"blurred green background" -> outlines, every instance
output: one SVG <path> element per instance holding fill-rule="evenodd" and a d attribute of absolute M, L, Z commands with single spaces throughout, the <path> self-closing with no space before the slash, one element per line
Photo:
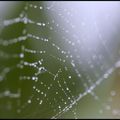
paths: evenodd
<path fill-rule="evenodd" d="M 84 47 L 84 42 L 80 42 L 80 46 L 77 42 L 77 38 L 73 41 L 73 35 L 78 33 L 71 33 L 67 34 L 64 30 L 69 30 L 70 23 L 64 25 L 64 14 L 61 7 L 65 8 L 64 4 L 70 3 L 68 2 L 60 2 L 56 3 L 52 2 L 28 1 L 30 2 L 0 2 L 2 12 L 0 12 L 0 118 L 69 118 L 119 118 L 120 113 L 119 94 L 119 67 L 115 68 L 116 62 L 119 61 L 119 55 L 120 37 L 119 33 L 120 25 L 115 23 L 114 25 L 117 29 L 111 38 L 107 37 L 103 38 L 106 42 L 105 46 L 100 47 L 99 51 L 95 51 L 96 58 L 102 56 L 101 59 L 93 59 L 90 57 L 94 55 L 94 51 L 90 53 L 89 48 Z M 91 86 L 95 86 L 95 88 L 89 93 Z M 79 101 L 75 102 L 81 94 L 82 97 Z M 98 80 L 102 78 L 102 81 L 96 85 Z M 69 44 L 71 40 L 76 46 Z M 113 71 L 109 73 L 108 69 L 112 69 Z M 112 53 L 108 54 L 107 49 Z M 85 31 L 87 31 L 87 27 L 84 27 Z M 87 62 L 91 60 L 91 65 Z M 95 33 L 96 37 L 100 35 Z M 98 40 L 100 45 L 102 41 Z M 45 55 L 44 52 L 40 53 L 40 51 L 45 51 Z M 67 7 L 65 10 L 64 12 L 67 12 Z M 90 67 L 92 64 L 95 67 Z M 73 12 L 72 15 L 77 14 Z M 74 51 L 76 48 L 78 52 Z M 38 75 L 35 73 L 40 72 Z M 105 35 L 109 36 L 109 33 Z M 37 80 L 34 79 L 35 76 Z M 58 17 L 61 16 L 61 19 Z M 79 29 L 82 31 L 82 28 Z M 112 60 L 110 57 L 111 54 Z M 68 109 L 65 107 L 68 106 Z M 81 7 L 81 5 L 77 7 Z M 76 56 L 80 56 L 80 58 Z M 26 37 L 22 38 L 19 37 Z M 84 14 L 84 8 L 83 11 Z M 81 17 L 82 20 L 82 14 Z"/>

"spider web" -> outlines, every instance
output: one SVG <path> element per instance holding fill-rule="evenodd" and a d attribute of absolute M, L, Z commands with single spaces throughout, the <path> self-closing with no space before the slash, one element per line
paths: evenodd
<path fill-rule="evenodd" d="M 110 77 L 120 65 L 119 48 L 120 43 L 119 38 L 120 37 L 118 33 L 119 29 L 119 24 L 117 20 L 119 12 L 118 13 L 119 4 L 115 3 L 106 5 L 108 3 L 94 3 L 90 5 L 92 3 L 70 2 L 46 2 L 23 2 L 24 6 L 17 17 L 6 19 L 1 21 L 0 54 L 1 67 L 0 68 L 0 80 L 1 86 L 0 99 L 0 111 L 2 111 L 0 117 L 6 117 L 6 115 L 2 112 L 6 111 L 10 111 L 7 116 L 13 117 L 32 118 L 32 117 L 39 118 L 56 118 L 65 117 L 66 114 L 70 112 L 73 118 L 79 118 L 82 113 L 79 116 L 79 111 L 77 107 L 83 99 L 92 99 L 90 98 L 86 98 L 88 95 L 92 96 L 94 102 L 98 103 L 103 104 L 106 108 L 106 110 L 110 110 L 110 106 L 102 103 L 102 98 L 98 94 L 96 90 L 102 84 L 108 80 L 110 84 Z M 112 109 L 112 115 L 119 115 L 119 110 Z M 110 96 L 116 96 L 116 91 L 110 89 Z M 98 114 L 103 113 L 103 110 L 98 110 Z M 87 109 L 85 102 L 82 102 Z M 99 20 L 102 15 L 103 20 Z M 96 8 L 91 5 L 98 6 Z M 115 12 L 111 11 L 115 9 Z M 111 99 L 109 96 L 109 102 Z M 82 106 L 80 109 L 82 112 Z M 112 14 L 114 16 L 111 18 Z M 107 23 L 108 19 L 110 21 Z"/>

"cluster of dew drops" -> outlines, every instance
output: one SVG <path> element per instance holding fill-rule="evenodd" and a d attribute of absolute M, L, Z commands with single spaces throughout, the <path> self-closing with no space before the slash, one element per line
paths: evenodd
<path fill-rule="evenodd" d="M 4 81 L 5 78 L 7 74 L 8 73 L 13 69 L 17 67 L 21 69 L 24 69 L 24 67 L 28 66 L 37 70 L 38 71 L 31 76 L 20 76 L 19 79 L 22 80 L 30 80 L 34 81 L 34 84 L 32 88 L 34 92 L 38 94 L 43 97 L 35 97 L 33 92 L 22 106 L 21 104 L 17 110 L 18 115 L 19 114 L 28 106 L 32 105 L 33 99 L 34 97 L 38 103 L 41 107 L 43 103 L 47 101 L 51 108 L 55 113 L 55 115 L 50 117 L 55 118 L 66 112 L 71 109 L 74 105 L 77 105 L 77 102 L 81 99 L 88 94 L 91 94 L 97 101 L 98 97 L 93 91 L 103 80 L 108 78 L 109 75 L 113 72 L 115 68 L 114 66 L 105 72 L 105 74 L 98 79 L 93 83 L 89 75 L 86 74 L 86 79 L 88 82 L 84 81 L 75 61 L 73 55 L 70 50 L 65 50 L 59 46 L 60 45 L 52 42 L 51 43 L 52 37 L 41 37 L 30 33 L 29 34 L 25 28 L 22 35 L 16 38 L 4 41 L 5 40 L 0 39 L 0 45 L 4 46 L 5 47 L 12 45 L 31 39 L 38 41 L 44 42 L 44 44 L 48 44 L 55 48 L 57 52 L 61 54 L 65 58 L 57 57 L 48 51 L 44 50 L 40 50 L 30 49 L 28 48 L 24 45 L 21 46 L 21 53 L 17 54 L 14 54 L 10 55 L 1 50 L 0 53 L 0 57 L 8 59 L 9 58 L 20 58 L 20 62 L 15 66 L 10 68 L 11 67 L 8 67 L 4 68 L 2 72 L 0 74 L 0 82 Z M 57 22 L 56 22 L 54 18 L 51 21 L 47 22 L 37 22 L 27 17 L 27 11 L 30 9 L 37 9 L 41 11 L 45 11 L 51 12 L 49 11 L 55 12 L 54 5 L 58 3 L 53 2 L 49 5 L 45 7 L 41 5 L 34 5 L 33 3 L 27 2 L 27 3 L 24 8 L 24 9 L 18 17 L 8 20 L 4 20 L 3 23 L 3 27 L 6 27 L 10 25 L 16 24 L 21 22 L 26 25 L 31 24 L 42 28 L 46 28 L 50 31 L 57 32 L 57 29 L 64 31 L 65 34 L 69 34 L 70 31 L 63 26 L 62 26 Z M 68 59 L 70 60 L 70 64 L 71 66 L 74 70 L 77 76 L 82 82 L 82 84 L 85 89 L 85 91 L 77 96 L 73 95 L 71 90 L 68 86 L 66 80 L 64 80 L 63 84 L 65 88 L 61 85 L 61 81 L 58 79 L 59 75 L 64 74 L 62 73 L 65 72 L 69 71 L 69 69 L 67 65 L 66 67 L 66 63 Z M 64 64 L 64 70 L 61 68 L 58 69 L 56 73 L 51 72 L 50 70 L 43 65 L 44 61 L 44 58 L 41 59 L 35 62 L 31 62 L 31 63 L 24 60 L 25 54 L 26 53 L 28 53 L 32 55 L 42 55 L 48 53 L 54 59 L 63 64 Z M 53 102 L 49 101 L 48 94 L 51 89 L 53 89 L 53 85 L 54 81 L 58 84 L 58 89 L 60 89 L 67 98 L 67 101 L 64 98 L 60 97 L 59 95 L 59 90 L 54 93 L 59 96 L 59 98 L 61 98 L 61 104 L 59 105 L 57 104 L 57 99 L 53 97 Z M 75 34 L 72 36 L 75 37 L 76 41 L 74 42 L 68 39 L 67 37 L 63 36 L 62 38 L 65 42 L 66 43 L 73 48 L 74 52 L 78 52 L 77 48 L 75 47 L 76 43 L 81 45 L 81 41 L 76 37 L 79 37 Z M 43 74 L 47 74 L 46 73 L 52 76 L 53 78 L 53 83 L 52 83 L 48 85 L 39 79 L 39 75 Z M 6 92 L 0 93 L 0 97 L 10 97 L 17 98 L 21 97 L 21 94 L 19 89 L 17 94 L 12 93 L 8 90 L 4 91 Z M 62 13 L 58 13 L 58 16 L 62 19 L 73 29 L 76 27 L 73 23 L 68 20 Z M 106 110 L 111 110 L 111 107 L 105 104 L 104 103 L 105 108 L 100 110 L 99 113 L 101 114 Z M 65 9 L 62 10 L 67 13 L 68 16 L 72 17 L 72 15 L 70 11 L 65 8 Z M 72 111 L 74 118 L 77 118 L 77 113 L 76 109 L 72 110 Z M 39 82 L 41 87 L 42 86 L 48 90 L 45 91 L 41 89 L 37 85 Z M 119 114 L 119 111 L 116 110 L 112 110 L 112 113 L 115 115 Z M 111 91 L 110 95 L 115 97 L 116 93 L 115 91 Z M 72 75 L 70 73 L 67 78 L 69 81 L 72 79 Z M 94 55 L 92 59 L 96 59 L 96 57 L 99 57 L 101 60 L 103 56 L 98 56 Z M 89 61 L 89 65 L 91 69 L 95 66 Z M 34 115 L 39 114 L 39 110 L 31 114 Z M 76 57 L 77 59 L 81 59 L 79 53 Z M 71 85 L 75 86 L 76 83 L 72 81 Z M 54 102 L 55 104 L 56 102 L 57 106 L 56 109 L 53 104 Z M 81 23 L 82 26 L 85 26 L 85 23 Z M 115 64 L 117 68 L 120 65 L 116 64 Z M 83 62 L 79 62 L 80 65 Z M 112 98 L 108 100 L 109 102 Z M 51 25 L 54 24 L 54 27 Z M 68 103 L 66 102 L 68 101 L 70 102 Z M 73 11 L 76 12 L 78 11 Z M 102 69 L 103 65 L 101 68 Z M 29 116 L 31 115 L 26 115 Z"/>

